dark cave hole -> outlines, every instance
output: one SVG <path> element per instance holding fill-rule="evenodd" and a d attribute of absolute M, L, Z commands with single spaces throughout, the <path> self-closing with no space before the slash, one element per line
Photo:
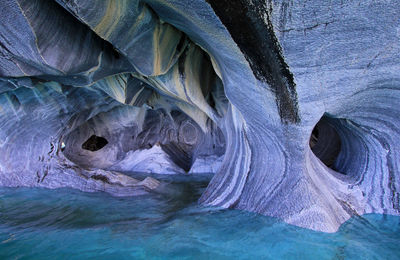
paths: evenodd
<path fill-rule="evenodd" d="M 108 141 L 103 137 L 92 135 L 89 139 L 82 144 L 82 149 L 88 150 L 91 151 L 97 151 L 101 149 L 107 145 L 108 143 Z"/>
<path fill-rule="evenodd" d="M 330 120 L 329 116 L 324 115 L 314 128 L 310 137 L 309 144 L 311 149 L 316 156 L 328 167 L 336 171 L 335 163 L 340 153 L 342 145 L 341 139 Z"/>

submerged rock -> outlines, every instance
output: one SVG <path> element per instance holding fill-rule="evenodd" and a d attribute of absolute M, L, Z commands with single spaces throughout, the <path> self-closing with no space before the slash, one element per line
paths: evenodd
<path fill-rule="evenodd" d="M 133 171 L 175 174 L 197 174 L 209 171 L 216 173 L 200 200 L 201 204 L 241 209 L 280 218 L 289 223 L 310 229 L 332 232 L 353 215 L 372 213 L 400 214 L 400 125 L 398 104 L 400 100 L 400 46 L 399 5 L 394 1 L 344 1 L 329 4 L 321 0 L 303 3 L 283 0 L 214 0 L 81 1 L 7 0 L 0 3 L 3 26 L 0 30 L 0 186 L 70 187 L 86 191 L 105 191 L 119 196 L 144 194 L 159 187 L 159 181 L 147 179 L 141 182 L 119 172 Z"/>

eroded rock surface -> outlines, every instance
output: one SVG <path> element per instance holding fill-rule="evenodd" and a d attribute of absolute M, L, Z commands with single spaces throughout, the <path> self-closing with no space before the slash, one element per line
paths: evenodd
<path fill-rule="evenodd" d="M 331 233 L 352 216 L 373 212 L 400 215 L 400 120 L 399 102 L 400 98 L 400 7 L 394 0 L 342 1 L 335 2 L 275 0 L 271 1 L 157 0 L 130 1 L 118 0 L 53 0 L 7 0 L 0 3 L 2 26 L 0 30 L 0 186 L 72 187 L 85 191 L 105 191 L 118 196 L 140 195 L 157 189 L 159 182 L 150 178 L 140 181 L 121 173 L 131 171 L 166 174 L 198 174 L 209 172 L 216 173 L 200 200 L 202 204 L 242 209 L 280 218 L 291 224 Z"/>

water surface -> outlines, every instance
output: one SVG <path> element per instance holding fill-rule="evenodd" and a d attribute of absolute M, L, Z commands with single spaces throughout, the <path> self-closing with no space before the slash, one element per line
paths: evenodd
<path fill-rule="evenodd" d="M 194 180 L 182 177 L 170 181 L 168 193 L 148 196 L 117 198 L 104 193 L 85 193 L 70 189 L 51 190 L 35 188 L 0 188 L 0 259 L 166 259 L 347 259 L 400 259 L 400 217 L 373 214 L 351 219 L 343 225 L 337 233 L 330 234 L 294 227 L 276 219 L 236 210 L 225 210 L 199 207 L 196 202 L 207 184 L 207 178 Z"/>

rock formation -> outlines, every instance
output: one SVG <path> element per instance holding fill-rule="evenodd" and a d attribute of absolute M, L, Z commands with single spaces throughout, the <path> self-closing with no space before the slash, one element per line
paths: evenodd
<path fill-rule="evenodd" d="M 55 188 L 70 187 L 86 191 L 105 191 L 118 196 L 142 195 L 157 188 L 159 182 L 151 178 L 140 181 L 129 176 L 128 172 L 144 172 L 166 174 L 197 174 L 208 171 L 215 174 L 200 200 L 201 204 L 246 210 L 280 218 L 288 223 L 320 231 L 333 232 L 351 216 L 371 213 L 400 214 L 400 61 L 400 7 L 395 0 L 338 1 L 246 0 L 48 0 L 6 0 L 0 2 L 1 23 L 0 32 L 0 185 Z"/>

